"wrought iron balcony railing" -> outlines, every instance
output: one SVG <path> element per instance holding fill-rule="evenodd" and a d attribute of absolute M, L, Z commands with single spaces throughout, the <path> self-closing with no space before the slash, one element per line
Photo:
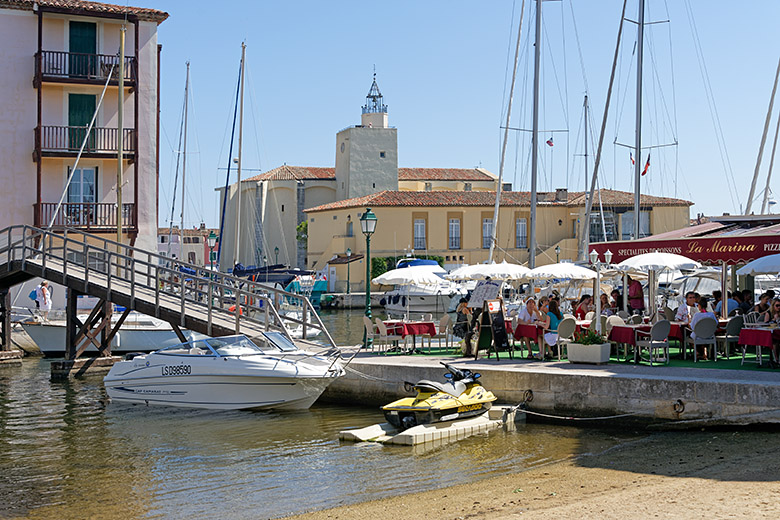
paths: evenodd
<path fill-rule="evenodd" d="M 78 152 L 86 136 L 87 127 L 78 126 L 42 126 L 36 128 L 36 150 L 40 155 L 47 156 L 72 155 Z M 88 156 L 97 154 L 102 155 L 116 154 L 118 145 L 118 128 L 93 127 L 84 149 L 84 153 Z M 135 154 L 136 146 L 135 131 L 131 129 L 123 129 L 123 151 L 129 155 Z"/>
<path fill-rule="evenodd" d="M 42 80 L 47 81 L 86 83 L 104 83 L 111 74 L 113 84 L 117 84 L 119 77 L 119 58 L 115 55 L 90 54 L 61 51 L 42 51 L 35 54 L 36 77 L 40 76 Z M 125 66 L 124 77 L 129 86 L 133 86 L 136 80 L 136 57 L 125 57 Z"/>
<path fill-rule="evenodd" d="M 57 211 L 57 203 L 47 202 L 35 205 L 35 226 L 48 227 L 51 222 L 53 229 L 60 230 L 67 227 L 96 232 L 109 232 L 117 230 L 117 208 L 116 203 L 63 203 Z M 135 203 L 123 203 L 121 219 L 123 232 L 137 231 L 137 224 L 135 216 Z"/>

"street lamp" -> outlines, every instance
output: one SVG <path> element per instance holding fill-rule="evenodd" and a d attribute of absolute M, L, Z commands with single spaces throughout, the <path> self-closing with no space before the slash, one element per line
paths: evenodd
<path fill-rule="evenodd" d="M 601 293 L 600 278 L 600 270 L 602 265 L 599 261 L 599 254 L 594 248 L 590 253 L 590 260 L 596 271 L 596 289 L 594 292 L 594 297 L 596 305 L 595 314 L 595 321 L 596 319 L 595 329 L 597 333 L 601 333 L 601 301 L 600 297 Z M 612 255 L 611 251 L 607 250 L 604 254 L 605 264 L 608 265 L 611 263 Z"/>
<path fill-rule="evenodd" d="M 209 255 L 211 267 L 212 271 L 214 267 L 213 248 L 215 247 L 217 240 L 217 236 L 212 229 L 209 234 L 206 238 L 209 249 L 210 255 Z"/>
<path fill-rule="evenodd" d="M 361 229 L 366 238 L 366 253 L 365 257 L 366 267 L 366 295 L 365 316 L 372 319 L 371 310 L 370 285 L 371 281 L 370 276 L 370 240 L 371 236 L 375 231 L 377 223 L 377 218 L 370 208 L 366 208 L 366 210 L 360 218 Z M 368 348 L 372 339 L 368 337 L 367 330 L 364 330 L 364 348 Z"/>
<path fill-rule="evenodd" d="M 279 265 L 278 264 L 278 256 L 279 250 L 278 246 L 274 248 L 275 258 L 275 264 Z"/>
<path fill-rule="evenodd" d="M 346 249 L 347 263 L 347 285 L 346 292 L 349 296 L 350 292 L 350 260 L 352 253 L 351 248 Z"/>
<path fill-rule="evenodd" d="M 556 254 L 556 263 L 559 263 L 559 257 L 561 250 L 560 245 L 556 245 L 556 246 L 554 250 Z"/>

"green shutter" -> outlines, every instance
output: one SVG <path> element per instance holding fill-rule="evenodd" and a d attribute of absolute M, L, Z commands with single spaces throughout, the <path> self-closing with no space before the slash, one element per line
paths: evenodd
<path fill-rule="evenodd" d="M 74 94 L 69 94 L 68 99 L 68 103 L 69 109 L 68 114 L 69 138 L 69 150 L 79 150 L 86 134 L 86 129 L 92 119 L 96 106 L 96 95 Z M 95 145 L 94 132 L 90 137 L 84 151 L 89 151 L 94 149 Z"/>
<path fill-rule="evenodd" d="M 71 53 L 69 57 L 69 74 L 72 76 L 85 77 L 93 77 L 97 75 L 96 66 L 97 32 L 95 23 L 70 21 L 69 26 L 69 52 Z"/>

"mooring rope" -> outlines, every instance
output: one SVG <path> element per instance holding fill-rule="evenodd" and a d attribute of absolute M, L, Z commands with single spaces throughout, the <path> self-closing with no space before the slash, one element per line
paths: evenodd
<path fill-rule="evenodd" d="M 394 379 L 393 380 L 381 378 L 367 374 L 366 374 L 348 366 L 346 369 L 347 371 L 355 374 L 366 379 L 375 381 L 391 383 L 398 383 L 398 381 Z"/>
<path fill-rule="evenodd" d="M 528 414 L 549 418 L 556 419 L 565 420 L 580 421 L 603 420 L 613 419 L 631 416 L 638 415 L 638 412 L 634 412 L 628 413 L 609 416 L 595 417 L 583 417 L 563 416 L 559 416 L 537 412 L 532 411 L 523 409 L 522 411 Z"/>

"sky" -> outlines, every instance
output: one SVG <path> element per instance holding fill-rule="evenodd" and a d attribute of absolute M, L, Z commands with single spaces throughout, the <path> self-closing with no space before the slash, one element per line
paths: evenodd
<path fill-rule="evenodd" d="M 398 129 L 399 167 L 484 168 L 498 175 L 515 44 L 523 0 L 442 0 L 378 2 L 258 1 L 140 0 L 129 4 L 165 10 L 171 16 L 158 27 L 158 41 L 163 45 L 161 71 L 160 225 L 166 225 L 171 215 L 187 61 L 191 66 L 184 226 L 219 226 L 219 202 L 214 188 L 224 185 L 242 41 L 247 45 L 242 179 L 282 165 L 334 167 L 336 132 L 359 121 L 374 71 L 388 111 L 390 125 Z M 715 0 L 647 0 L 644 67 L 641 165 L 650 157 L 650 167 L 640 186 L 642 193 L 692 200 L 691 216 L 744 212 L 759 149 L 779 56 L 775 24 L 780 17 L 780 1 L 758 0 L 743 3 Z M 589 96 L 588 180 L 591 174 L 603 115 L 623 0 L 566 0 L 543 2 L 538 190 L 543 191 L 566 187 L 576 192 L 585 189 L 584 96 Z M 635 134 L 637 0 L 629 0 L 602 152 L 599 187 L 634 191 L 630 152 Z M 535 2 L 526 0 L 510 129 L 503 177 L 516 190 L 530 190 L 530 142 Z M 760 211 L 780 104 L 778 100 L 770 126 L 752 209 Z M 180 222 L 181 187 L 178 183 L 173 223 Z M 778 179 L 769 185 L 779 193 Z M 237 181 L 234 167 L 229 182 Z"/>

